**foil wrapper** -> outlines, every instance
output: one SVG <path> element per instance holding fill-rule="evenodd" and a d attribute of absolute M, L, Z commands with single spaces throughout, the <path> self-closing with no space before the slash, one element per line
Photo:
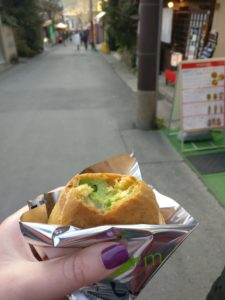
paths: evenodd
<path fill-rule="evenodd" d="M 84 247 L 101 242 L 126 240 L 130 259 L 119 268 L 114 274 L 102 281 L 90 286 L 80 289 L 67 297 L 72 300 L 114 300 L 118 299 L 122 300 L 135 299 L 145 286 L 171 255 L 189 235 L 199 223 L 182 207 L 174 200 L 161 194 L 152 186 L 154 192 L 162 214 L 166 222 L 166 225 L 150 225 L 146 224 L 126 225 L 111 225 L 85 229 L 81 229 L 71 226 L 67 226 L 51 225 L 40 223 L 27 222 L 26 219 L 31 220 L 33 216 L 29 216 L 33 209 L 42 205 L 46 205 L 47 213 L 49 214 L 57 201 L 63 186 L 52 191 L 39 196 L 33 200 L 29 200 L 28 203 L 30 210 L 26 213 L 26 217 L 21 216 L 20 224 L 21 232 L 28 241 L 35 256 L 40 260 L 45 259 L 42 253 L 43 249 L 56 248 L 75 248 Z M 85 169 L 80 173 L 86 173 L 105 172 L 132 175 L 139 179 L 142 178 L 139 166 L 137 161 L 133 154 L 125 153 L 98 163 Z"/>

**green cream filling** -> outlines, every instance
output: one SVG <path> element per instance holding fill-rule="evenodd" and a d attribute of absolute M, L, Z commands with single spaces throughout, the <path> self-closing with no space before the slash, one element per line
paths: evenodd
<path fill-rule="evenodd" d="M 82 179 L 79 183 L 79 187 L 83 186 L 81 185 L 86 185 L 87 187 L 91 187 L 90 192 L 85 198 L 85 202 L 93 205 L 98 209 L 104 211 L 106 211 L 112 207 L 117 202 L 125 199 L 132 193 L 134 186 L 132 185 L 125 189 L 120 185 L 120 182 L 118 182 L 113 186 L 109 185 L 106 181 L 102 180 L 94 179 Z"/>

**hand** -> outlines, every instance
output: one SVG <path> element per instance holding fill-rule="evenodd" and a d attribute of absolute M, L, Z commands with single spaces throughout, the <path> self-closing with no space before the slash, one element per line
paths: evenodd
<path fill-rule="evenodd" d="M 80 288 L 91 284 L 101 280 L 110 275 L 118 267 L 123 263 L 128 260 L 128 253 L 124 245 L 116 243 L 104 243 L 98 244 L 82 249 L 55 249 L 56 256 L 44 261 L 37 261 L 33 255 L 29 246 L 21 234 L 18 221 L 22 213 L 27 210 L 27 206 L 6 219 L 0 226 L 0 299 L 8 300 L 22 300 L 26 299 L 33 300 L 54 300 L 62 298 Z"/>

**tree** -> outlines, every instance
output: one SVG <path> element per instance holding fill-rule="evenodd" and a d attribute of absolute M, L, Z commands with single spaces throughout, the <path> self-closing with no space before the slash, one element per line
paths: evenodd
<path fill-rule="evenodd" d="M 41 12 L 44 17 L 45 18 L 49 19 L 53 21 L 53 23 L 55 23 L 60 19 L 62 18 L 62 14 L 63 8 L 60 2 L 61 1 L 53 0 L 40 0 L 40 6 Z"/>
<path fill-rule="evenodd" d="M 1 0 L 3 10 L 2 15 L 2 20 L 6 25 L 13 26 L 16 37 L 18 51 L 19 55 L 24 56 L 32 56 L 42 51 L 42 23 L 43 21 L 40 14 L 40 8 L 37 1 L 33 0 Z"/>
<path fill-rule="evenodd" d="M 110 50 L 116 50 L 118 49 L 123 52 L 128 52 L 130 55 L 130 65 L 134 65 L 136 55 L 137 33 L 137 24 L 138 6 L 138 2 L 133 0 L 110 0 L 107 2 L 103 2 L 103 8 L 106 12 L 106 26 L 107 30 L 108 42 Z"/>
<path fill-rule="evenodd" d="M 107 36 L 107 40 L 110 50 L 114 51 L 118 49 L 119 47 L 118 39 L 119 27 L 118 25 L 120 20 L 119 21 L 120 16 L 119 11 L 119 1 L 117 0 L 109 0 L 108 2 L 104 3 L 103 4 L 103 8 L 106 13 L 106 20 Z"/>

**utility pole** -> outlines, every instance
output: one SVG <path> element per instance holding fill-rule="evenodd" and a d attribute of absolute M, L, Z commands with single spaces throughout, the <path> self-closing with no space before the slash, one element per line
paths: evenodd
<path fill-rule="evenodd" d="M 2 15 L 3 7 L 1 3 L 0 4 L 0 64 L 6 63 L 5 62 L 5 60 L 4 60 L 2 48 L 3 42 L 2 26 L 2 18 L 1 13 Z"/>
<path fill-rule="evenodd" d="M 91 44 L 93 51 L 95 48 L 95 35 L 94 31 L 93 16 L 93 0 L 89 0 L 89 4 L 90 16 L 90 32 L 91 40 Z"/>
<path fill-rule="evenodd" d="M 139 7 L 138 53 L 138 108 L 136 124 L 137 128 L 146 130 L 155 128 L 156 126 L 157 91 L 159 62 L 160 52 L 161 14 L 162 16 L 162 0 L 140 0 Z"/>

